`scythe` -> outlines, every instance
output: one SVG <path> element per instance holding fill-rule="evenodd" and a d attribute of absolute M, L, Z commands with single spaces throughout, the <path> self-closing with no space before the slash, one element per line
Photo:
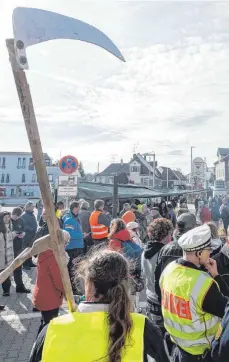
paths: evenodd
<path fill-rule="evenodd" d="M 98 29 L 82 21 L 52 12 L 39 9 L 18 7 L 13 11 L 13 23 L 14 39 L 7 39 L 6 43 L 16 86 L 26 129 L 31 149 L 41 193 L 47 217 L 47 221 L 50 235 L 49 247 L 53 249 L 56 259 L 58 263 L 65 291 L 65 295 L 68 303 L 69 311 L 72 312 L 76 310 L 76 306 L 73 295 L 67 268 L 65 255 L 63 234 L 59 228 L 59 224 L 56 217 L 43 154 L 39 132 L 37 124 L 30 90 L 24 69 L 28 69 L 28 62 L 26 52 L 27 47 L 38 43 L 56 39 L 72 39 L 87 42 L 98 46 L 106 50 L 124 62 L 125 60 L 121 53 L 114 43 L 103 33 Z M 0 275 L 1 283 L 4 279 L 4 275 Z M 27 251 L 29 256 L 32 254 Z"/>

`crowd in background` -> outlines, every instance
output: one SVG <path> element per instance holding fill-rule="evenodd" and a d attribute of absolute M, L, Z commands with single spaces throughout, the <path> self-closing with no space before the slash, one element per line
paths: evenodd
<path fill-rule="evenodd" d="M 94 211 L 90 209 L 90 204 L 85 200 L 72 201 L 68 210 L 61 200 L 55 206 L 56 216 L 62 229 L 69 233 L 69 241 L 66 247 L 66 261 L 74 295 L 83 295 L 84 291 L 80 280 L 75 274 L 76 266 L 92 251 L 107 248 L 122 254 L 128 259 L 135 261 L 130 271 L 132 276 L 135 281 L 136 291 L 141 291 L 145 285 L 147 300 L 147 317 L 160 328 L 162 335 L 166 334 L 162 311 L 162 299 L 160 281 L 161 276 L 166 267 L 173 261 L 182 257 L 183 251 L 178 241 L 187 233 L 203 224 L 207 224 L 211 235 L 211 257 L 216 260 L 220 275 L 226 275 L 225 280 L 229 274 L 229 248 L 225 238 L 229 223 L 229 198 L 211 198 L 207 200 L 196 196 L 195 205 L 195 213 L 189 210 L 186 198 L 175 198 L 167 203 L 164 199 L 159 203 L 144 204 L 139 200 L 124 203 L 118 217 L 113 220 L 103 200 L 95 200 L 94 205 Z M 23 207 L 15 207 L 11 213 L 7 212 L 0 212 L 0 270 L 4 270 L 23 249 L 31 247 L 34 241 L 49 234 L 46 212 L 41 200 L 35 205 L 30 201 Z M 36 262 L 30 258 L 23 265 L 25 271 L 37 266 L 37 277 L 33 293 L 34 311 L 40 311 L 42 316 L 38 335 L 53 318 L 57 317 L 64 298 L 64 289 L 61 278 L 59 268 L 52 250 L 47 250 L 37 256 Z M 22 266 L 13 271 L 17 293 L 30 293 L 31 291 L 24 286 L 23 279 Z M 11 281 L 9 277 L 2 285 L 3 296 L 8 297 L 10 292 Z M 168 343 L 168 348 L 172 347 L 173 343 Z M 36 206 L 37 212 L 37 218 L 34 213 Z M 1 311 L 5 306 L 0 306 Z"/>

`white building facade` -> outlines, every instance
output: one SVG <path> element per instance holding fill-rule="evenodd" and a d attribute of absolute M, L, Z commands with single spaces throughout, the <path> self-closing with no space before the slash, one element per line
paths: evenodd
<path fill-rule="evenodd" d="M 37 181 L 36 171 L 31 153 L 27 152 L 0 152 L 0 197 L 23 198 L 32 197 L 36 198 L 40 198 L 40 192 L 39 185 Z M 52 166 L 52 161 L 50 157 L 46 154 L 44 154 L 45 161 L 50 184 L 55 184 L 56 180 L 60 174 L 62 174 L 58 166 Z"/>

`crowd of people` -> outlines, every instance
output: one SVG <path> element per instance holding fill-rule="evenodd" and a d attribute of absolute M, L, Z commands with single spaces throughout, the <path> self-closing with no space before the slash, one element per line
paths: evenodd
<path fill-rule="evenodd" d="M 186 199 L 167 201 L 162 200 L 159 204 L 146 205 L 137 200 L 133 203 L 125 203 L 117 218 L 113 219 L 106 208 L 103 200 L 95 200 L 93 212 L 86 200 L 72 201 L 67 211 L 62 201 L 55 204 L 56 215 L 61 228 L 69 233 L 69 241 L 66 246 L 66 259 L 73 292 L 77 301 L 81 301 L 78 307 L 78 312 L 58 317 L 64 297 L 64 289 L 59 268 L 52 250 L 47 250 L 39 254 L 35 262 L 31 259 L 27 260 L 22 267 L 26 270 L 37 266 L 37 277 L 33 293 L 34 311 L 41 311 L 41 322 L 33 349 L 31 353 L 30 362 L 51 361 L 83 361 L 88 362 L 100 360 L 111 362 L 127 361 L 188 362 L 196 361 L 211 362 L 215 361 L 222 362 L 229 351 L 229 328 L 227 323 L 229 316 L 229 244 L 218 231 L 222 223 L 226 233 L 229 223 L 229 198 L 223 198 L 221 206 L 218 199 L 203 200 L 197 197 L 195 203 L 196 215 L 189 210 Z M 37 220 L 34 214 L 35 204 L 28 202 L 24 209 L 17 207 L 13 211 L 0 213 L 0 269 L 3 270 L 25 247 L 31 247 L 33 242 L 39 238 L 49 234 L 46 214 L 41 201 L 37 205 Z M 146 288 L 146 313 L 140 314 L 133 304 L 133 295 Z M 13 272 L 17 293 L 31 293 L 23 284 L 23 275 L 21 266 Z M 2 285 L 4 296 L 9 296 L 11 282 L 9 277 Z"/>
<path fill-rule="evenodd" d="M 215 196 L 214 198 L 210 197 L 208 199 L 197 196 L 195 200 L 195 205 L 196 215 L 198 216 L 202 223 L 204 223 L 208 221 L 213 221 L 219 229 L 219 222 L 222 221 L 223 227 L 225 231 L 228 229 L 229 223 L 229 197 L 227 196 Z"/>

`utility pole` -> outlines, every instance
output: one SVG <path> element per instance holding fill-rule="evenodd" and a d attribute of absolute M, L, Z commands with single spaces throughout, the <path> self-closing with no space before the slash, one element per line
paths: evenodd
<path fill-rule="evenodd" d="M 138 144 L 134 144 L 133 147 L 133 154 L 136 154 L 138 146 Z"/>
<path fill-rule="evenodd" d="M 149 173 L 148 184 L 148 188 L 150 188 L 150 177 L 151 173 L 150 168 L 149 166 Z M 151 161 L 151 157 L 149 157 L 149 164 Z"/>
<path fill-rule="evenodd" d="M 153 156 L 153 190 L 155 187 L 155 179 L 156 165 L 156 156 L 154 151 Z"/>
<path fill-rule="evenodd" d="M 112 217 L 115 218 L 117 217 L 118 207 L 118 176 L 116 176 L 118 175 L 114 176 L 113 191 L 113 204 Z"/>
<path fill-rule="evenodd" d="M 169 169 L 167 166 L 167 188 L 169 188 Z"/>
<path fill-rule="evenodd" d="M 193 150 L 195 147 L 196 146 L 191 146 L 191 187 L 193 190 Z"/>

